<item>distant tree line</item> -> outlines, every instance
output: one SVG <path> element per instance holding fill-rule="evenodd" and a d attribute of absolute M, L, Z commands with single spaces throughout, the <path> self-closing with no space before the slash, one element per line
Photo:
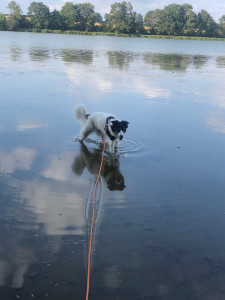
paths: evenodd
<path fill-rule="evenodd" d="M 185 36 L 212 37 L 225 37 L 225 14 L 221 18 L 217 24 L 210 14 L 206 10 L 202 10 L 197 14 L 193 11 L 193 7 L 188 4 L 171 4 L 166 6 L 162 9 L 151 10 L 146 13 L 144 17 L 133 10 L 133 5 L 129 2 L 117 2 L 111 5 L 111 9 L 109 13 L 104 15 L 104 20 L 101 14 L 95 11 L 95 7 L 90 3 L 79 3 L 67 2 L 62 6 L 61 10 L 50 11 L 48 6 L 41 2 L 32 2 L 28 8 L 28 12 L 24 16 L 19 4 L 12 0 L 8 5 L 9 12 L 7 15 L 0 13 L 0 30 L 5 30 L 12 31 L 23 30 L 40 31 L 44 30 L 73 31 L 85 31 L 92 32 L 97 31 L 130 34 L 143 34 L 162 35 Z"/>

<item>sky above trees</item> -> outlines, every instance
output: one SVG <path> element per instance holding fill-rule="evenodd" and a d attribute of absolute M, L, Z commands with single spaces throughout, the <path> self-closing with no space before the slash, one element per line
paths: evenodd
<path fill-rule="evenodd" d="M 207 10 L 214 19 L 217 22 L 222 15 L 225 15 L 225 0 L 215 0 L 211 1 L 199 0 L 187 0 L 189 1 L 181 0 L 132 0 L 131 3 L 133 7 L 136 12 L 145 15 L 147 11 L 158 9 L 156 8 L 163 9 L 167 5 L 173 3 L 182 4 L 187 3 L 192 5 L 195 12 L 199 12 L 203 9 Z M 104 17 L 105 13 L 109 13 L 111 5 L 117 1 L 107 0 L 93 0 L 89 1 L 85 0 L 81 0 L 77 1 L 71 1 L 77 3 L 91 2 L 95 7 L 95 11 L 101 13 Z M 52 10 L 56 9 L 60 10 L 64 3 L 69 0 L 46 0 L 44 1 L 39 1 L 46 5 Z M 30 4 L 34 0 L 17 0 L 16 2 L 19 4 L 25 15 Z M 0 0 L 0 12 L 4 13 L 8 13 L 7 7 L 10 0 Z M 117 2 L 122 2 L 121 0 Z"/>

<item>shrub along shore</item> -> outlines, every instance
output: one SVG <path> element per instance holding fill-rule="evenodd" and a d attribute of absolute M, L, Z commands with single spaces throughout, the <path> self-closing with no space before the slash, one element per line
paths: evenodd
<path fill-rule="evenodd" d="M 182 36 L 164 35 L 160 35 L 140 34 L 127 34 L 115 32 L 96 32 L 84 31 L 68 30 L 64 31 L 60 30 L 42 29 L 32 29 L 28 30 L 20 30 L 20 32 L 30 32 L 39 33 L 58 34 L 62 34 L 81 35 L 102 36 L 124 37 L 141 38 L 163 39 L 171 39 L 190 40 L 194 40 L 213 41 L 225 41 L 225 38 L 207 37 L 186 36 Z"/>

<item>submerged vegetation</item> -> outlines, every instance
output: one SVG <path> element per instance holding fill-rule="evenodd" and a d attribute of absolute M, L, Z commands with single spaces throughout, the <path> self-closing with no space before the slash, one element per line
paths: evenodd
<path fill-rule="evenodd" d="M 7 15 L 0 13 L 0 30 L 17 31 L 26 31 L 56 33 L 89 34 L 94 34 L 124 36 L 160 37 L 175 38 L 193 38 L 197 39 L 202 38 L 225 38 L 225 14 L 220 18 L 219 23 L 216 23 L 210 14 L 205 9 L 196 14 L 193 10 L 192 6 L 188 4 L 170 4 L 161 9 L 147 11 L 144 17 L 134 11 L 131 2 L 117 2 L 111 5 L 111 11 L 102 18 L 101 14 L 95 11 L 95 7 L 90 3 L 81 3 L 65 2 L 60 11 L 58 10 L 50 11 L 48 6 L 41 2 L 32 2 L 28 8 L 28 13 L 24 15 L 19 4 L 12 0 L 8 5 L 9 12 Z"/>

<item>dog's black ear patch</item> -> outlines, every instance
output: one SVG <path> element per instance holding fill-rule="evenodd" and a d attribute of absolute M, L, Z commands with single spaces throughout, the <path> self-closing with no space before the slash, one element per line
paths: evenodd
<path fill-rule="evenodd" d="M 126 132 L 126 130 L 128 127 L 129 122 L 125 121 L 121 121 L 120 124 L 121 122 L 121 128 L 123 132 Z"/>
<path fill-rule="evenodd" d="M 121 129 L 121 124 L 119 123 L 122 123 L 117 120 L 114 121 L 112 121 L 111 130 L 115 133 L 119 133 Z"/>

